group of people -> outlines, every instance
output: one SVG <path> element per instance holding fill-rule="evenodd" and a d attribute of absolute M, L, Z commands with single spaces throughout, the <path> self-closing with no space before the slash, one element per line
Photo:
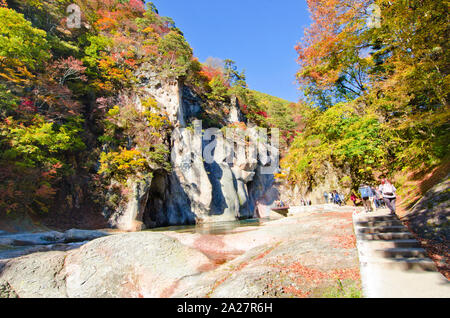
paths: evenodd
<path fill-rule="evenodd" d="M 396 190 L 395 186 L 391 184 L 387 178 L 383 178 L 380 185 L 376 188 L 373 186 L 366 184 L 360 186 L 359 190 L 365 210 L 365 212 L 374 212 L 372 211 L 383 207 L 387 207 L 390 211 L 391 215 L 396 213 Z M 354 202 L 356 207 L 357 196 L 353 193 L 350 199 Z"/>
<path fill-rule="evenodd" d="M 375 210 L 382 208 L 388 208 L 391 214 L 396 214 L 396 188 L 388 179 L 382 178 L 379 186 L 377 187 L 367 184 L 362 184 L 359 188 L 360 197 L 366 212 L 372 212 Z M 333 203 L 340 206 L 345 204 L 345 196 L 339 193 L 335 190 L 328 192 L 324 192 L 325 203 Z M 350 199 L 356 207 L 357 205 L 358 198 L 355 193 L 351 193 Z"/>
<path fill-rule="evenodd" d="M 311 200 L 307 198 L 301 197 L 300 200 L 300 205 L 303 206 L 310 206 L 312 205 L 312 201 Z"/>
<path fill-rule="evenodd" d="M 331 190 L 333 191 L 327 192 L 325 190 L 324 194 L 325 202 L 327 203 L 331 203 L 339 205 L 339 206 L 344 205 L 345 205 L 345 197 L 344 195 L 339 193 L 335 190 Z"/>
<path fill-rule="evenodd" d="M 275 207 L 280 208 L 288 206 L 281 200 L 278 200 L 276 201 L 275 202 Z"/>

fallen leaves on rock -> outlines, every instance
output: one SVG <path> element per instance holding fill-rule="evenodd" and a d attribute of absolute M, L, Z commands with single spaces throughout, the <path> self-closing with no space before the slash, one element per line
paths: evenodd
<path fill-rule="evenodd" d="M 337 248 L 348 249 L 352 249 L 356 248 L 356 239 L 354 235 L 352 234 L 348 235 L 337 235 L 331 238 L 334 243 L 334 247 Z"/>

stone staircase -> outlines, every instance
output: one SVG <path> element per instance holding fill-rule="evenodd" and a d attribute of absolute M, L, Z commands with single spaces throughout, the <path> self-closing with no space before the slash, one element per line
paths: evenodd
<path fill-rule="evenodd" d="M 364 296 L 369 297 L 450 297 L 450 285 L 447 279 L 439 273 L 433 261 L 429 259 L 425 250 L 396 216 L 389 215 L 385 209 L 374 213 L 354 213 L 353 218 L 359 256 Z"/>

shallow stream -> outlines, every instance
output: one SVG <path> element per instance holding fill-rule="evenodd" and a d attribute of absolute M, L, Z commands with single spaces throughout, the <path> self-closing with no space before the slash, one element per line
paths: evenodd
<path fill-rule="evenodd" d="M 146 231 L 159 232 L 164 232 L 171 231 L 179 233 L 201 234 L 204 235 L 224 235 L 233 233 L 237 230 L 247 227 L 258 227 L 272 220 L 273 219 L 267 218 L 262 219 L 251 219 L 232 221 L 226 222 L 206 223 L 197 225 L 177 226 L 173 226 L 151 229 Z"/>

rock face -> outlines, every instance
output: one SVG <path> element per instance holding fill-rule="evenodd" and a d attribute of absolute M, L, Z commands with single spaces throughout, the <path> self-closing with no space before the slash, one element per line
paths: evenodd
<path fill-rule="evenodd" d="M 328 163 L 322 168 L 323 170 L 317 175 L 323 175 L 322 179 L 318 180 L 316 185 L 312 188 L 304 185 L 298 184 L 294 187 L 286 184 L 281 185 L 280 187 L 282 194 L 281 199 L 286 202 L 288 202 L 292 205 L 301 205 L 301 200 L 302 198 L 311 200 L 312 204 L 325 204 L 324 192 L 330 193 L 328 192 L 335 190 L 342 194 L 349 196 L 351 190 L 350 183 L 346 179 L 351 174 L 347 167 L 338 169 Z M 328 198 L 329 202 L 332 199 Z"/>
<path fill-rule="evenodd" d="M 110 220 L 110 224 L 120 229 L 128 231 L 141 231 L 144 227 L 142 220 L 143 218 L 143 212 L 148 199 L 149 194 L 149 190 L 152 180 L 145 179 L 139 181 L 129 180 L 128 184 L 128 188 L 131 189 L 128 199 L 127 203 L 124 207 L 120 206 L 118 211 L 111 216 Z"/>
<path fill-rule="evenodd" d="M 262 168 L 272 164 L 271 160 L 262 161 L 255 147 L 245 148 L 246 140 L 219 138 L 216 131 L 211 136 L 210 141 L 205 142 L 205 134 L 200 121 L 196 120 L 202 111 L 203 101 L 192 90 L 178 82 L 162 84 L 150 76 L 144 85 L 149 97 L 155 98 L 161 108 L 168 116 L 175 128 L 172 133 L 170 143 L 172 172 L 168 173 L 163 171 L 154 171 L 152 180 L 141 180 L 137 183 L 130 181 L 128 187 L 131 194 L 127 205 L 121 208 L 110 217 L 110 223 L 121 230 L 130 231 L 137 231 L 145 228 L 210 222 L 231 221 L 239 218 L 264 217 L 270 213 L 270 205 L 280 196 L 274 185 L 274 174 L 264 174 Z M 226 106 L 230 109 L 228 117 L 223 120 L 228 124 L 244 121 L 237 99 L 232 99 L 231 104 Z M 207 151 L 212 154 L 213 160 L 207 163 L 203 155 Z M 230 149 L 236 149 L 234 159 L 229 157 Z M 257 132 L 249 132 L 254 138 L 258 138 Z M 265 147 L 263 151 L 268 151 L 270 147 Z"/>

